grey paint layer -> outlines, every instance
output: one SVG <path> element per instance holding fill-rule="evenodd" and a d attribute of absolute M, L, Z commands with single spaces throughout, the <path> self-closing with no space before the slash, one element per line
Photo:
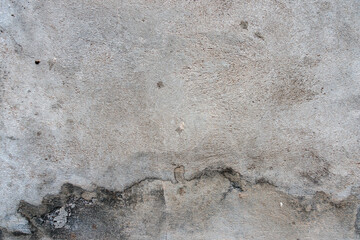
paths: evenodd
<path fill-rule="evenodd" d="M 244 180 L 252 184 L 261 179 L 271 183 L 272 190 L 289 198 L 301 197 L 310 198 L 323 191 L 333 203 L 353 197 L 358 199 L 360 192 L 359 131 L 360 107 L 360 4 L 359 0 L 331 1 L 222 0 L 208 1 L 115 1 L 110 0 L 26 1 L 1 0 L 0 9 L 0 194 L 0 225 L 4 232 L 32 233 L 29 223 L 17 210 L 21 201 L 38 206 L 47 194 L 57 194 L 64 183 L 70 183 L 92 192 L 99 186 L 112 191 L 121 191 L 135 182 L 156 177 L 159 182 L 148 183 L 150 188 L 163 182 L 174 181 L 173 170 L 176 166 L 185 165 L 185 177 L 178 180 L 179 184 L 208 168 L 216 169 L 230 167 L 242 175 Z M 346 239 L 353 239 L 356 226 L 356 207 L 350 212 L 352 229 L 348 229 Z M 191 196 L 181 205 L 190 209 L 197 196 Z M 236 199 L 228 199 L 227 207 L 238 208 Z M 251 219 L 250 212 L 243 212 L 236 219 Z M 219 216 L 211 226 L 222 226 Z M 173 232 L 172 239 L 181 239 L 180 233 Z M 256 188 L 258 192 L 266 195 L 267 189 Z M 337 230 L 340 235 L 345 227 Z M 183 170 L 177 169 L 177 176 Z"/>

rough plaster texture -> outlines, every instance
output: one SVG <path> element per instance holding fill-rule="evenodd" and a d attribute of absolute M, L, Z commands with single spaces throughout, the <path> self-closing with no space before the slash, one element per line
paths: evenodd
<path fill-rule="evenodd" d="M 108 213 L 125 225 L 115 229 L 95 228 L 109 238 L 148 239 L 294 239 L 357 239 L 360 234 L 360 215 L 358 211 L 360 192 L 360 0 L 329 1 L 231 0 L 196 0 L 189 1 L 141 0 L 131 1 L 109 0 L 68 0 L 46 1 L 0 0 L 0 216 L 1 238 L 31 238 L 90 239 L 87 214 L 96 215 L 97 208 L 88 209 L 81 199 L 88 201 L 89 195 L 72 201 L 69 194 L 59 192 L 66 182 L 94 196 L 100 187 L 113 193 L 120 192 L 138 182 L 144 183 L 134 189 L 143 197 L 139 209 L 122 203 L 106 204 L 97 211 Z M 32 223 L 30 213 L 21 209 L 21 202 L 38 207 L 48 194 L 60 194 L 63 198 L 62 203 L 42 211 L 42 217 L 53 216 L 61 228 L 73 229 L 74 225 L 64 224 L 61 219 L 71 220 L 68 203 L 78 205 L 81 232 L 63 232 L 63 236 L 51 233 L 55 226 L 45 222 L 39 225 Z M 218 169 L 232 168 L 248 185 L 247 198 L 237 197 L 241 190 L 234 188 L 223 199 L 223 192 L 229 191 L 229 180 Z M 217 169 L 216 174 L 203 178 L 194 178 L 205 169 Z M 193 190 L 178 199 L 179 183 Z M 318 195 L 325 196 L 324 211 L 315 207 Z M 287 202 L 302 203 L 308 198 L 312 207 L 292 207 Z M 335 207 L 343 201 L 350 202 L 346 207 Z"/>

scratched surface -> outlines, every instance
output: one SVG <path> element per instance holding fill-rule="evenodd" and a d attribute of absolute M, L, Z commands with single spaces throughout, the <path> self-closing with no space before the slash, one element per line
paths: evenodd
<path fill-rule="evenodd" d="M 48 1 L 0 0 L 0 227 L 6 236 L 31 237 L 31 226 L 26 218 L 17 211 L 22 200 L 37 207 L 47 194 L 58 194 L 63 184 L 69 183 L 91 191 L 101 186 L 111 191 L 122 191 L 133 183 L 154 177 L 161 182 L 174 181 L 174 168 L 181 165 L 186 170 L 183 182 L 207 168 L 232 168 L 252 185 L 260 180 L 271 184 L 271 191 L 254 184 L 256 195 L 272 191 L 287 198 L 313 198 L 321 191 L 333 202 L 360 197 L 360 4 L 357 0 L 336 1 L 332 0 L 279 1 L 275 0 L 205 0 L 187 1 L 143 0 L 129 1 L 107 0 L 68 0 Z M 356 205 L 345 213 L 351 224 L 333 228 L 332 217 L 316 218 L 317 223 L 329 221 L 330 225 L 325 227 L 343 235 L 345 239 L 353 239 L 360 234 L 360 214 L 356 221 Z M 242 206 L 233 197 L 212 208 L 236 209 Z M 223 227 L 221 214 L 212 219 L 208 226 L 216 231 Z M 190 231 L 185 233 L 174 231 L 168 239 L 181 239 L 181 235 L 202 239 Z M 243 211 L 240 216 L 230 215 L 235 219 L 258 219 L 249 211 Z M 195 194 L 180 205 L 190 209 L 196 206 Z M 319 227 L 310 231 L 308 237 L 315 239 L 325 232 Z M 260 231 L 250 235 L 244 230 L 242 237 L 247 239 L 264 237 Z M 284 227 L 291 238 L 297 238 L 296 229 Z M 254 196 L 254 213 L 261 210 L 261 205 Z M 206 226 L 200 226 L 206 239 L 217 239 L 206 234 Z M 281 219 L 281 214 L 274 209 L 273 214 Z M 335 209 L 329 208 L 329 214 L 335 214 Z M 235 233 L 227 238 L 237 239 Z M 143 210 L 132 214 L 142 214 Z"/>

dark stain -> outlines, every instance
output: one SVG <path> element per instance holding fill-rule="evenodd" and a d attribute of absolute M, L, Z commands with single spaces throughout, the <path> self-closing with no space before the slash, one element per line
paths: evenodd
<path fill-rule="evenodd" d="M 226 168 L 220 171 L 220 173 L 227 179 L 229 180 L 232 187 L 240 192 L 244 191 L 244 188 L 248 183 L 245 182 L 242 175 L 231 168 Z"/>
<path fill-rule="evenodd" d="M 18 236 L 25 236 L 29 234 L 27 234 L 22 232 L 16 231 L 15 231 L 11 233 L 13 234 L 11 235 Z"/>
<path fill-rule="evenodd" d="M 62 108 L 63 100 L 62 102 L 61 100 L 57 102 L 50 107 L 55 110 L 57 109 L 61 109 Z"/>
<path fill-rule="evenodd" d="M 329 171 L 326 166 L 324 168 L 314 171 L 302 172 L 300 173 L 302 177 L 304 177 L 308 180 L 314 184 L 319 185 L 321 183 L 321 179 L 324 177 L 327 177 L 329 175 Z"/>
<path fill-rule="evenodd" d="M 321 157 L 313 151 L 309 150 L 306 150 L 303 156 L 304 160 L 312 163 L 311 166 L 315 166 L 310 169 L 305 170 L 300 172 L 300 175 L 305 178 L 309 181 L 316 185 L 317 185 L 321 184 L 324 178 L 328 177 L 330 173 L 329 169 L 330 165 L 325 159 Z"/>
<path fill-rule="evenodd" d="M 264 36 L 259 32 L 255 32 L 255 34 L 254 35 L 258 38 L 264 40 Z"/>
<path fill-rule="evenodd" d="M 157 86 L 159 89 L 164 87 L 164 83 L 162 81 L 158 81 L 160 82 L 157 82 Z"/>
<path fill-rule="evenodd" d="M 272 94 L 272 98 L 277 105 L 290 105 L 299 104 L 308 101 L 312 100 L 318 93 L 311 89 L 314 84 L 316 83 L 313 76 L 309 71 L 309 67 L 302 62 L 297 62 L 295 59 L 291 64 L 289 63 L 277 64 L 277 74 L 271 90 Z"/>
<path fill-rule="evenodd" d="M 71 233 L 70 235 L 70 239 L 72 240 L 76 240 L 76 234 L 75 233 Z"/>
<path fill-rule="evenodd" d="M 256 167 L 257 166 L 253 163 L 248 166 L 247 167 L 248 170 L 254 170 Z"/>
<path fill-rule="evenodd" d="M 178 189 L 178 194 L 182 195 L 181 196 L 185 194 L 186 192 L 184 187 L 182 187 Z"/>
<path fill-rule="evenodd" d="M 243 29 L 247 30 L 248 28 L 248 22 L 246 21 L 242 21 L 241 20 L 240 25 L 242 28 Z"/>
<path fill-rule="evenodd" d="M 40 60 L 35 60 L 35 64 L 38 65 L 40 64 Z"/>
<path fill-rule="evenodd" d="M 8 36 L 13 43 L 14 49 L 16 54 L 17 52 L 18 54 L 22 52 L 23 51 L 23 47 L 19 44 L 17 42 L 13 36 L 12 35 L 12 34 L 7 31 L 0 26 L 0 31 L 1 33 L 5 33 L 7 36 L 8 34 Z"/>
<path fill-rule="evenodd" d="M 183 129 L 180 127 L 179 127 L 174 130 L 180 135 L 184 129 Z"/>
<path fill-rule="evenodd" d="M 35 134 L 38 136 L 41 136 L 42 133 L 39 131 Z"/>
<path fill-rule="evenodd" d="M 67 118 L 66 123 L 70 125 L 74 125 L 75 121 L 74 123 L 74 120 L 70 119 L 68 119 Z"/>
<path fill-rule="evenodd" d="M 34 239 L 31 235 L 29 239 L 29 234 L 23 232 L 17 231 L 10 232 L 6 229 L 3 228 L 2 230 L 0 227 L 0 240 L 11 239 L 18 240 L 27 239 L 32 240 Z"/>
<path fill-rule="evenodd" d="M 263 178 L 260 178 L 255 181 L 257 185 L 258 184 L 267 184 L 272 185 L 272 183 L 268 180 L 262 177 Z"/>
<path fill-rule="evenodd" d="M 355 223 L 355 230 L 356 234 L 360 236 L 360 206 L 357 211 Z"/>
<path fill-rule="evenodd" d="M 10 72 L 6 70 L 6 68 L 4 66 L 0 65 L 0 103 L 2 103 L 4 95 L 5 95 L 5 82 L 11 80 L 10 77 Z"/>
<path fill-rule="evenodd" d="M 185 181 L 185 176 L 184 178 L 185 171 L 185 167 L 183 166 L 178 166 L 180 167 L 176 167 L 174 170 L 174 177 L 177 182 L 184 183 Z"/>
<path fill-rule="evenodd" d="M 18 212 L 28 220 L 31 226 L 31 234 L 33 239 L 39 239 L 45 236 L 55 239 L 72 239 L 74 235 L 78 239 L 99 239 L 128 239 L 128 229 L 134 224 L 142 228 L 146 226 L 152 226 L 153 230 L 148 230 L 147 234 L 149 239 L 158 239 L 159 228 L 165 223 L 166 217 L 166 205 L 163 186 L 161 181 L 150 178 L 135 183 L 127 188 L 123 191 L 114 191 L 99 187 L 90 193 L 95 196 L 89 200 L 83 198 L 84 194 L 89 193 L 85 190 L 77 186 L 67 183 L 63 185 L 59 194 L 45 196 L 41 205 L 37 206 L 21 201 L 19 205 Z M 206 169 L 193 177 L 189 181 L 200 181 L 214 177 L 219 176 L 230 182 L 229 193 L 234 189 L 241 191 L 243 186 L 241 179 L 241 175 L 230 168 L 216 170 Z M 144 213 L 143 223 L 135 223 L 130 221 L 137 215 L 136 209 L 141 209 L 144 205 L 147 212 L 151 208 L 151 214 Z M 184 178 L 185 169 L 181 166 L 174 170 L 174 175 L 179 183 L 188 181 Z M 183 196 L 185 193 L 185 187 L 180 187 L 178 193 Z M 63 226 L 58 224 L 61 220 L 61 215 L 66 222 Z M 154 181 L 158 181 L 151 185 L 151 190 L 147 186 Z"/>
<path fill-rule="evenodd" d="M 46 237 L 53 239 L 126 239 L 133 237 L 128 234 L 137 233 L 141 229 L 144 239 L 160 239 L 165 228 L 165 223 L 171 229 L 176 229 L 183 226 L 188 222 L 194 221 L 195 216 L 192 208 L 197 206 L 189 206 L 190 208 L 171 216 L 167 209 L 163 184 L 163 180 L 148 178 L 135 183 L 121 191 L 115 191 L 100 187 L 90 192 L 69 183 L 63 185 L 59 194 L 45 196 L 40 206 L 36 206 L 21 200 L 17 211 L 29 221 L 31 228 L 31 239 L 39 239 Z M 356 213 L 355 229 L 358 235 L 360 231 L 360 209 L 353 209 L 359 204 L 355 197 L 338 202 L 331 201 L 331 196 L 319 191 L 311 199 L 302 197 L 294 197 L 276 191 L 275 186 L 264 178 L 260 178 L 255 184 L 260 184 L 262 189 L 270 189 L 281 196 L 286 204 L 293 209 L 297 225 L 301 225 L 320 215 L 319 207 L 331 211 L 345 223 L 344 227 L 353 226 L 354 222 L 349 222 Z M 186 189 L 186 184 L 191 181 L 195 181 L 194 187 L 213 182 L 211 178 L 217 181 L 225 181 L 229 183 L 224 190 L 215 194 L 219 194 L 219 204 L 225 204 L 224 199 L 235 190 L 240 194 L 239 200 L 246 199 L 247 191 L 255 185 L 245 180 L 243 176 L 232 168 L 206 169 L 194 175 L 190 180 L 183 177 L 184 169 L 177 167 L 174 171 L 174 175 L 177 179 L 178 193 L 182 199 L 187 198 Z M 210 196 L 198 199 L 210 199 L 216 196 L 209 192 Z M 61 220 L 60 215 L 65 222 L 62 226 L 57 225 Z M 189 195 L 198 191 L 192 187 Z M 86 197 L 89 193 L 93 197 Z M 178 214 L 182 216 L 177 219 Z M 295 221 L 291 222 L 295 226 Z"/>
<path fill-rule="evenodd" d="M 7 138 L 14 141 L 15 140 L 19 140 L 19 139 L 12 136 L 8 136 L 5 138 Z"/>
<path fill-rule="evenodd" d="M 224 201 L 228 195 L 232 192 L 233 188 L 231 187 L 229 187 L 227 191 L 222 194 L 222 197 L 220 201 Z"/>
<path fill-rule="evenodd" d="M 305 66 L 303 67 L 313 68 L 318 66 L 321 60 L 320 56 L 322 55 L 318 55 L 316 56 L 309 57 L 311 56 L 305 56 L 302 61 L 302 64 Z"/>
<path fill-rule="evenodd" d="M 134 216 L 133 212 L 136 207 L 144 203 L 149 204 L 160 213 L 165 214 L 163 208 L 165 205 L 164 193 L 161 185 L 156 186 L 147 193 L 143 186 L 154 180 L 145 180 L 135 184 L 121 192 L 113 191 L 99 187 L 94 192 L 96 197 L 90 200 L 86 200 L 82 196 L 86 191 L 81 188 L 71 184 L 64 184 L 59 194 L 55 195 L 50 195 L 44 198 L 40 206 L 35 206 L 23 201 L 20 203 L 18 211 L 30 222 L 32 234 L 36 240 L 44 236 L 50 237 L 53 239 L 74 239 L 74 235 L 78 239 L 128 239 L 128 236 L 124 229 L 131 224 L 129 219 Z M 61 219 L 61 212 L 65 221 L 64 226 L 58 224 Z M 149 238 L 152 239 L 156 238 L 153 233 L 149 233 Z M 153 222 L 152 216 L 149 216 L 148 222 Z M 158 225 L 157 221 L 154 225 Z"/>

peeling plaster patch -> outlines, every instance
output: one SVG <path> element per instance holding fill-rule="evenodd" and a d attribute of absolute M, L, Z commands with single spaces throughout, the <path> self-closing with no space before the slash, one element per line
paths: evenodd
<path fill-rule="evenodd" d="M 184 179 L 185 167 L 181 166 L 174 169 L 174 176 L 178 183 L 153 179 L 145 179 L 130 186 L 123 191 L 113 191 L 99 187 L 90 192 L 71 184 L 65 184 L 58 195 L 47 196 L 38 207 L 25 202 L 20 203 L 19 212 L 31 223 L 31 239 L 41 239 L 45 237 L 53 239 L 153 239 L 213 239 L 214 236 L 232 239 L 261 239 L 265 231 L 268 239 L 355 239 L 358 233 L 359 217 L 358 209 L 360 201 L 352 196 L 340 202 L 332 201 L 329 195 L 319 192 L 312 197 L 296 197 L 280 192 L 265 180 L 252 184 L 244 180 L 240 174 L 229 168 L 223 169 L 206 169 L 196 174 L 190 179 Z M 223 231 L 224 226 L 229 230 Z"/>
<path fill-rule="evenodd" d="M 68 212 L 66 211 L 64 207 L 61 207 L 60 209 L 56 211 L 57 216 L 55 216 L 53 220 L 53 224 L 55 228 L 60 228 L 64 227 L 67 222 Z"/>

